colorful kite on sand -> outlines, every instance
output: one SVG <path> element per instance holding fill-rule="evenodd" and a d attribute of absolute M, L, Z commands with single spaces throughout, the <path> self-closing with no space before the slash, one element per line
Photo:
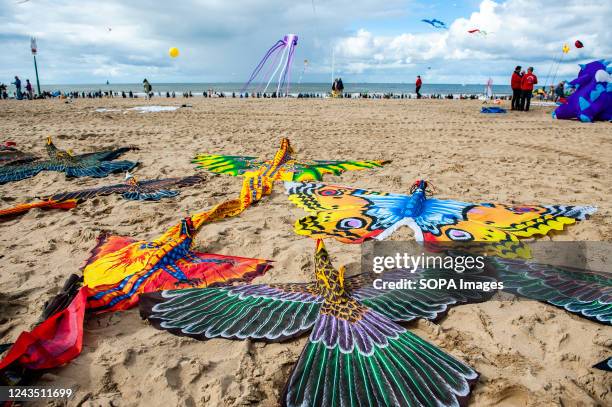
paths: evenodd
<path fill-rule="evenodd" d="M 34 208 L 47 209 L 70 209 L 76 207 L 77 204 L 97 196 L 104 196 L 114 194 L 121 194 L 124 199 L 130 200 L 153 201 L 158 201 L 163 198 L 170 198 L 179 195 L 179 191 L 167 189 L 172 187 L 181 188 L 194 185 L 205 181 L 201 176 L 191 176 L 180 178 L 172 178 L 140 181 L 128 172 L 124 183 L 88 189 L 72 192 L 59 193 L 45 198 L 41 201 L 17 205 L 7 209 L 0 210 L 0 221 L 9 219 L 25 213 Z"/>
<path fill-rule="evenodd" d="M 102 235 L 89 260 L 83 270 L 84 284 L 87 289 L 87 305 L 89 310 L 96 313 L 129 309 L 137 303 L 140 294 L 159 290 L 189 287 L 203 287 L 228 284 L 235 281 L 247 281 L 265 272 L 270 266 L 270 262 L 266 260 L 211 254 L 193 251 L 191 247 L 200 226 L 209 219 L 214 210 L 186 218 L 180 224 L 171 228 L 163 235 L 151 242 L 135 240 L 129 237 Z"/>
<path fill-rule="evenodd" d="M 418 301 L 404 310 L 399 317 L 391 310 L 401 308 L 392 305 L 395 301 L 390 297 L 386 298 L 382 291 L 371 290 L 371 282 L 365 274 L 344 279 L 344 268 L 334 269 L 322 240 L 317 240 L 315 256 L 315 283 L 261 284 L 212 289 L 192 289 L 160 292 L 142 297 L 140 305 L 141 316 L 148 319 L 156 328 L 202 340 L 218 337 L 234 339 L 250 339 L 280 342 L 311 331 L 309 339 L 286 384 L 280 404 L 289 406 L 358 405 L 389 405 L 392 399 L 396 405 L 429 404 L 451 404 L 468 395 L 472 384 L 478 377 L 478 373 L 462 362 L 395 323 L 445 312 L 446 305 L 463 300 L 459 293 L 456 300 L 451 293 L 439 295 L 435 305 Z"/>
<path fill-rule="evenodd" d="M 609 292 L 612 280 L 607 274 L 518 261 L 489 258 L 490 264 L 484 270 L 474 268 L 458 275 L 453 268 L 419 268 L 415 270 L 398 269 L 375 275 L 368 273 L 344 278 L 344 267 L 334 268 L 322 240 L 317 240 L 314 267 L 315 281 L 310 283 L 259 284 L 230 287 L 160 291 L 142 296 L 139 307 L 141 315 L 157 328 L 201 340 L 216 338 L 260 340 L 268 342 L 281 342 L 311 331 L 310 336 L 286 384 L 279 404 L 289 406 L 364 405 L 464 405 L 479 374 L 466 364 L 417 336 L 398 324 L 419 319 L 437 320 L 453 306 L 488 300 L 495 292 L 465 289 L 457 283 L 457 289 L 374 289 L 374 280 L 378 278 L 380 288 L 384 283 L 440 279 L 486 284 L 501 280 L 509 282 L 508 292 L 559 306 L 577 315 L 610 325 Z"/>
<path fill-rule="evenodd" d="M 131 200 L 157 201 L 163 198 L 168 198 L 177 196 L 181 193 L 171 188 L 182 188 L 195 185 L 205 181 L 201 176 L 191 176 L 179 178 L 170 178 L 151 180 L 139 180 L 127 171 L 124 183 L 83 190 L 72 192 L 61 193 L 50 196 L 49 199 L 57 201 L 61 201 L 69 199 L 75 199 L 81 201 L 89 199 L 98 196 L 104 196 L 114 194 L 120 194 L 124 199 Z"/>
<path fill-rule="evenodd" d="M 576 119 L 583 122 L 606 121 L 612 121 L 612 67 L 608 61 L 600 60 L 585 64 L 581 64 L 579 73 L 577 78 L 566 84 L 567 88 L 574 88 L 575 90 L 567 99 L 566 103 L 558 106 L 552 114 L 553 118 L 560 119 Z"/>
<path fill-rule="evenodd" d="M 311 161 L 301 161 L 294 158 L 294 151 L 287 138 L 283 138 L 279 149 L 272 160 L 265 160 L 252 156 L 235 156 L 198 154 L 192 162 L 209 171 L 244 177 L 240 199 L 244 209 L 272 192 L 274 182 L 278 180 L 287 181 L 298 181 L 321 180 L 324 174 L 338 175 L 345 171 L 350 171 L 381 167 L 391 161 L 380 160 L 356 161 L 315 160 Z"/>
<path fill-rule="evenodd" d="M 46 147 L 49 158 L 44 160 L 7 165 L 0 167 L 0 184 L 26 179 L 34 176 L 43 171 L 52 171 L 65 172 L 67 177 L 105 177 L 112 173 L 127 171 L 135 167 L 139 163 L 128 161 L 112 161 L 126 152 L 136 148 L 128 147 L 111 150 L 75 155 L 69 150 L 68 151 L 57 149 L 52 142 L 51 137 L 48 137 Z"/>
<path fill-rule="evenodd" d="M 30 332 L 23 331 L 0 362 L 0 383 L 18 384 L 29 370 L 49 369 L 63 365 L 78 356 L 81 351 L 83 336 L 83 324 L 85 313 L 100 313 L 130 309 L 137 304 L 141 294 L 158 290 L 192 287 L 209 287 L 248 281 L 266 272 L 271 266 L 271 262 L 266 260 L 204 253 L 192 250 L 193 239 L 203 224 L 224 217 L 226 208 L 223 203 L 208 211 L 183 219 L 181 223 L 168 229 L 165 234 L 152 242 L 140 241 L 126 237 L 102 235 L 83 271 L 83 278 L 72 275 L 61 294 L 52 300 L 43 313 L 43 321 Z"/>
<path fill-rule="evenodd" d="M 290 201 L 314 215 L 299 219 L 295 225 L 296 233 L 314 238 L 332 237 L 344 243 L 361 243 L 368 239 L 384 240 L 402 225 L 413 228 L 417 241 L 430 243 L 453 242 L 487 242 L 499 252 L 520 254 L 524 248 L 519 239 L 546 235 L 553 231 L 559 231 L 595 212 L 597 208 L 590 206 L 553 205 L 542 206 L 508 205 L 489 203 L 476 204 L 451 200 L 435 199 L 427 181 L 419 180 L 412 187 L 409 195 L 384 193 L 349 187 L 319 183 L 307 183 L 285 182 Z"/>
<path fill-rule="evenodd" d="M 298 43 L 298 36 L 294 34 L 287 34 L 269 49 L 254 70 L 241 91 L 242 92 L 248 91 L 250 86 L 257 79 L 259 83 L 253 92 L 266 92 L 271 82 L 277 81 L 276 92 L 279 97 L 284 86 L 284 94 L 287 95 L 289 91 L 291 75 L 291 71 L 295 49 Z M 268 60 L 272 62 L 267 65 Z"/>
<path fill-rule="evenodd" d="M 16 148 L 16 142 L 7 141 L 0 145 L 0 166 L 10 165 L 20 163 L 25 163 L 33 161 L 39 158 L 32 154 L 23 152 Z"/>

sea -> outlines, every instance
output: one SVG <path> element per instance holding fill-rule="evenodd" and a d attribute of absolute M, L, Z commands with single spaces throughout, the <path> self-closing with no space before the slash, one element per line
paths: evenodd
<path fill-rule="evenodd" d="M 175 92 L 178 97 L 184 92 L 191 92 L 195 97 L 207 91 L 220 92 L 229 97 L 233 93 L 239 94 L 243 87 L 244 83 L 158 83 L 152 82 L 153 90 L 155 94 L 159 92 L 163 94 Z M 131 91 L 136 94 L 144 94 L 142 83 L 112 83 L 108 84 L 40 84 L 43 91 L 77 92 L 111 91 L 120 93 L 123 91 L 127 92 Z M 345 83 L 344 93 L 356 94 L 365 93 L 372 95 L 379 95 L 392 94 L 396 95 L 407 94 L 414 94 L 415 89 L 412 83 Z M 486 84 L 429 84 L 425 83 L 420 90 L 423 95 L 481 95 L 485 93 Z M 295 96 L 300 93 L 305 94 L 323 95 L 331 92 L 331 85 L 326 83 L 302 83 L 290 85 L 289 94 Z M 511 95 L 511 88 L 507 85 L 493 85 L 493 94 L 497 96 Z M 247 92 L 262 90 L 264 86 L 253 84 Z M 268 94 L 277 89 L 270 85 Z M 8 90 L 12 94 L 15 88 L 11 85 Z"/>

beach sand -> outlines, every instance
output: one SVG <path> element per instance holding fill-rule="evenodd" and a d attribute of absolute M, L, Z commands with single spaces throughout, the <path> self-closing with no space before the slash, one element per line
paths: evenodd
<path fill-rule="evenodd" d="M 10 342 L 36 322 L 46 299 L 56 294 L 69 274 L 79 272 L 102 230 L 142 239 L 153 239 L 185 216 L 237 195 L 241 179 L 198 171 L 190 161 L 197 152 L 272 157 L 282 136 L 289 137 L 300 158 L 310 159 L 388 159 L 394 162 L 381 169 L 345 173 L 325 181 L 405 194 L 416 178 L 432 180 L 438 197 L 483 202 L 597 205 L 600 209 L 591 219 L 573 226 L 553 240 L 612 241 L 612 134 L 608 123 L 587 124 L 551 120 L 551 107 L 534 107 L 531 112 L 500 115 L 481 115 L 479 101 L 401 100 L 254 100 L 197 98 L 185 99 L 124 100 L 120 99 L 28 102 L 0 101 L 0 142 L 13 139 L 22 150 L 44 154 L 45 136 L 52 135 L 57 146 L 78 153 L 129 145 L 140 147 L 123 157 L 141 162 L 135 174 L 142 179 L 200 174 L 207 178 L 203 185 L 183 190 L 178 198 L 157 203 L 128 202 L 117 196 L 95 198 L 68 212 L 34 210 L 20 218 L 0 224 L 0 343 Z M 86 318 L 83 353 L 68 365 L 43 375 L 41 384 L 77 387 L 77 395 L 69 405 L 98 406 L 164 405 L 211 406 L 276 405 L 286 379 L 305 342 L 305 337 L 278 344 L 218 339 L 203 342 L 174 336 L 146 325 L 135 310 Z M 477 369 L 482 374 L 471 397 L 472 406 L 612 405 L 609 375 L 590 366 L 611 355 L 612 339 L 611 329 L 537 302 L 508 300 L 456 307 L 438 323 L 422 321 L 406 326 Z M 274 259 L 274 267 L 257 282 L 295 282 L 312 280 L 313 241 L 293 234 L 292 223 L 305 214 L 288 201 L 279 183 L 273 195 L 236 218 L 205 226 L 198 236 L 196 248 L 208 252 Z M 120 182 L 122 173 L 103 179 L 80 178 L 68 181 L 62 173 L 44 172 L 32 179 L 0 186 L 0 208 L 31 200 L 36 196 Z M 326 242 L 336 265 L 347 264 L 350 273 L 359 270 L 360 246 Z M 123 108 L 146 104 L 179 105 L 186 102 L 194 106 L 173 112 L 150 113 L 96 112 L 95 108 Z M 393 239 L 410 238 L 410 230 L 402 230 Z"/>

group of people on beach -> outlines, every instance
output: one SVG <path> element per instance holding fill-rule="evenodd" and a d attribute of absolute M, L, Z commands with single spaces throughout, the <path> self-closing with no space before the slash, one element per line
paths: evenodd
<path fill-rule="evenodd" d="M 14 77 L 15 81 L 10 83 L 14 85 L 16 89 L 15 95 L 15 99 L 20 100 L 26 99 L 31 100 L 35 98 L 33 87 L 29 79 L 26 79 L 25 92 L 22 89 L 22 83 L 21 79 L 17 76 Z M 0 99 L 8 99 L 9 97 L 7 90 L 7 85 L 0 83 Z"/>
<path fill-rule="evenodd" d="M 339 77 L 333 81 L 332 86 L 332 97 L 343 97 L 344 95 L 344 85 L 342 79 Z"/>
<path fill-rule="evenodd" d="M 511 110 L 525 111 L 529 111 L 531 99 L 533 94 L 534 87 L 538 82 L 537 76 L 533 73 L 535 68 L 529 67 L 525 73 L 521 66 L 516 66 L 511 78 L 512 97 Z"/>

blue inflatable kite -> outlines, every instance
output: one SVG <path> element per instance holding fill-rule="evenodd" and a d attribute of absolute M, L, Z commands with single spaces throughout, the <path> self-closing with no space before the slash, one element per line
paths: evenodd
<path fill-rule="evenodd" d="M 553 113 L 553 118 L 560 119 L 578 119 L 583 122 L 604 121 L 612 121 L 612 67 L 607 66 L 611 63 L 604 60 L 600 60 L 586 64 L 582 64 L 577 78 L 570 82 L 568 86 L 575 89 L 574 93 L 569 96 L 566 103 L 559 106 Z"/>

